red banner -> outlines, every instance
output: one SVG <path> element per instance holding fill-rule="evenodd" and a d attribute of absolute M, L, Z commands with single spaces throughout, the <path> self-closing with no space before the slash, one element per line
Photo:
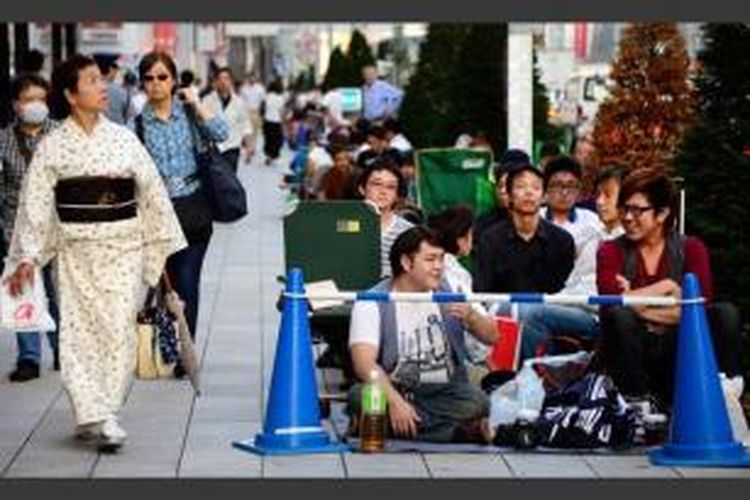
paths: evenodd
<path fill-rule="evenodd" d="M 585 59 L 588 52 L 588 23 L 582 22 L 574 24 L 574 54 L 577 59 Z"/>
<path fill-rule="evenodd" d="M 164 22 L 156 22 L 154 25 L 154 50 L 166 52 L 173 56 L 174 56 L 177 38 L 177 27 L 176 23 Z"/>

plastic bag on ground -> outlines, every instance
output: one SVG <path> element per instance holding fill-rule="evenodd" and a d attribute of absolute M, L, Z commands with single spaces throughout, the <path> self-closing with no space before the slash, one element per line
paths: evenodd
<path fill-rule="evenodd" d="M 545 396 L 545 392 L 541 380 L 535 371 L 532 364 L 524 363 L 523 367 L 515 377 L 493 391 L 490 396 L 490 413 L 489 422 L 492 429 L 500 425 L 509 425 L 520 419 L 532 421 L 537 419 L 542 408 Z"/>
<path fill-rule="evenodd" d="M 719 374 L 722 389 L 733 434 L 735 440 L 742 443 L 746 446 L 750 446 L 750 433 L 747 422 L 740 401 L 744 388 L 744 379 L 739 375 L 730 379 L 723 373 Z"/>

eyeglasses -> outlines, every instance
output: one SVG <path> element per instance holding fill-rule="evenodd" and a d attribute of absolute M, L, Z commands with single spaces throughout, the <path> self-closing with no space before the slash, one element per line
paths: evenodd
<path fill-rule="evenodd" d="M 143 80 L 146 82 L 151 82 L 155 80 L 157 80 L 163 82 L 169 79 L 170 75 L 162 73 L 162 74 L 155 75 L 147 74 L 143 76 Z"/>
<path fill-rule="evenodd" d="M 548 191 L 564 192 L 566 191 L 570 193 L 574 193 L 579 191 L 581 187 L 579 183 L 570 183 L 566 184 L 560 183 L 551 183 L 548 187 Z"/>
<path fill-rule="evenodd" d="M 633 217 L 637 218 L 641 216 L 644 212 L 656 209 L 652 206 L 625 205 L 617 207 L 621 218 L 626 216 L 629 213 L 633 215 Z"/>

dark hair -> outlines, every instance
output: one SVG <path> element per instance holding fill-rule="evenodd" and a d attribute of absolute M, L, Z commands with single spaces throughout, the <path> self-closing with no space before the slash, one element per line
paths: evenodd
<path fill-rule="evenodd" d="M 120 55 L 115 54 L 105 53 L 97 53 L 92 56 L 99 68 L 102 75 L 109 75 L 110 71 L 118 68 L 117 62 L 116 62 Z"/>
<path fill-rule="evenodd" d="M 399 168 L 394 159 L 388 156 L 381 155 L 374 159 L 372 163 L 366 168 L 362 172 L 357 181 L 357 187 L 364 189 L 369 179 L 375 172 L 384 170 L 393 174 L 397 179 L 398 183 L 398 187 L 397 191 L 399 196 L 403 196 L 406 191 L 406 187 L 404 178 Z"/>
<path fill-rule="evenodd" d="M 618 206 L 623 206 L 629 198 L 638 193 L 642 194 L 647 198 L 649 203 L 657 212 L 669 208 L 670 212 L 664 224 L 666 230 L 670 230 L 674 227 L 676 211 L 676 190 L 673 182 L 665 173 L 649 168 L 640 168 L 628 174 L 623 180 L 618 200 Z"/>
<path fill-rule="evenodd" d="M 50 86 L 46 79 L 34 73 L 26 73 L 20 75 L 13 80 L 11 84 L 11 99 L 14 101 L 19 99 L 21 93 L 22 93 L 30 87 L 34 86 L 39 87 L 44 89 L 48 96 L 50 92 Z"/>
<path fill-rule="evenodd" d="M 531 172 L 537 175 L 540 179 L 544 180 L 544 176 L 539 168 L 530 163 L 525 163 L 512 166 L 507 169 L 503 173 L 507 172 L 508 175 L 506 179 L 505 189 L 507 194 L 510 195 L 513 188 L 514 179 L 523 172 Z M 546 190 L 546 183 L 543 183 L 543 186 Z"/>
<path fill-rule="evenodd" d="M 283 93 L 284 89 L 283 84 L 280 78 L 277 78 L 270 83 L 268 87 L 268 91 L 271 92 L 280 94 Z"/>
<path fill-rule="evenodd" d="M 398 120 L 392 117 L 390 117 L 383 121 L 383 127 L 385 130 L 394 134 L 398 134 L 402 131 L 400 123 Z"/>
<path fill-rule="evenodd" d="M 546 166 L 544 170 L 544 179 L 545 189 L 546 189 L 550 179 L 554 174 L 562 172 L 569 172 L 579 179 L 582 177 L 582 168 L 580 163 L 572 157 L 563 155 L 564 156 L 558 156 L 552 159 Z"/>
<path fill-rule="evenodd" d="M 382 126 L 376 125 L 369 128 L 367 132 L 367 137 L 373 136 L 374 137 L 381 141 L 386 140 L 386 129 Z"/>
<path fill-rule="evenodd" d="M 347 143 L 342 141 L 336 141 L 332 142 L 329 142 L 328 149 L 327 147 L 328 152 L 332 159 L 338 154 L 344 152 L 349 153 L 349 149 Z"/>
<path fill-rule="evenodd" d="M 184 69 L 186 70 L 181 71 L 179 77 L 180 87 L 187 87 L 191 85 L 195 82 L 195 75 L 193 71 L 188 69 Z"/>
<path fill-rule="evenodd" d="M 594 185 L 598 186 L 608 180 L 613 179 L 617 180 L 621 185 L 623 180 L 627 173 L 627 169 L 623 165 L 617 164 L 611 164 L 603 167 L 598 171 L 596 176 Z"/>
<path fill-rule="evenodd" d="M 37 73 L 41 71 L 44 65 L 45 57 L 44 53 L 36 49 L 32 49 L 21 56 L 20 69 L 23 72 Z"/>
<path fill-rule="evenodd" d="M 56 67 L 53 72 L 51 86 L 52 90 L 52 94 L 50 99 L 51 117 L 55 119 L 63 119 L 70 115 L 71 109 L 70 105 L 65 95 L 66 90 L 73 93 L 77 92 L 77 87 L 80 74 L 81 71 L 92 66 L 97 66 L 96 61 L 91 57 L 78 54 L 75 54 Z"/>
<path fill-rule="evenodd" d="M 523 150 L 515 148 L 512 148 L 505 151 L 500 157 L 497 163 L 494 167 L 493 171 L 496 181 L 498 180 L 503 173 L 509 172 L 509 170 L 515 166 L 529 164 L 531 160 L 528 154 Z"/>
<path fill-rule="evenodd" d="M 414 150 L 409 150 L 401 153 L 401 167 L 408 165 L 416 166 L 416 154 Z"/>
<path fill-rule="evenodd" d="M 145 55 L 141 60 L 138 67 L 139 77 L 141 83 L 145 81 L 144 77 L 156 64 L 161 63 L 165 66 L 175 82 L 176 82 L 178 78 L 176 64 L 170 55 L 164 52 L 154 51 Z"/>
<path fill-rule="evenodd" d="M 123 84 L 129 86 L 136 86 L 138 83 L 138 78 L 136 74 L 132 71 L 128 70 L 123 76 Z"/>
<path fill-rule="evenodd" d="M 557 143 L 551 142 L 545 142 L 542 146 L 540 150 L 540 157 L 554 156 L 558 156 L 561 152 L 559 147 Z"/>
<path fill-rule="evenodd" d="M 418 252 L 423 242 L 429 243 L 429 245 L 442 248 L 440 241 L 436 233 L 430 228 L 423 226 L 414 226 L 400 234 L 396 239 L 391 247 L 389 255 L 392 277 L 395 278 L 406 272 L 401 263 L 401 257 L 406 255 L 411 257 Z"/>
<path fill-rule="evenodd" d="M 214 79 L 218 78 L 222 73 L 225 73 L 229 75 L 230 79 L 234 82 L 234 76 L 232 71 L 230 67 L 226 66 L 222 66 L 224 67 L 219 67 L 214 73 L 213 75 L 212 75 Z"/>
<path fill-rule="evenodd" d="M 474 222 L 474 216 L 471 208 L 465 205 L 456 205 L 436 214 L 430 215 L 426 224 L 437 233 L 440 245 L 447 252 L 455 255 L 459 252 L 458 243 L 458 239 L 465 236 L 472 229 Z"/>

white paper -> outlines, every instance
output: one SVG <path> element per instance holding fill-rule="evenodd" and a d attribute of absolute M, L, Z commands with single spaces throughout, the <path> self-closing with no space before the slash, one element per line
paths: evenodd
<path fill-rule="evenodd" d="M 335 293 L 340 292 L 333 280 L 321 280 L 323 281 L 310 282 L 305 284 L 305 290 L 307 294 L 318 293 Z M 344 300 L 310 300 L 310 305 L 313 311 L 325 308 L 338 306 L 346 304 Z"/>

